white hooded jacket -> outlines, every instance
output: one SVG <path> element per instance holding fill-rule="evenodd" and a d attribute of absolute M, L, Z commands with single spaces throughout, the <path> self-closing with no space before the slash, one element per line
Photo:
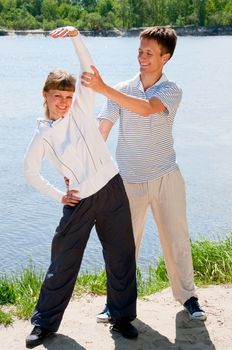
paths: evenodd
<path fill-rule="evenodd" d="M 24 166 L 25 177 L 30 184 L 38 190 L 48 196 L 60 202 L 65 194 L 50 183 L 40 174 L 41 164 L 43 159 L 47 159 L 63 177 L 69 178 L 69 188 L 74 189 L 79 191 L 77 196 L 81 198 L 85 198 L 97 192 L 113 177 L 118 173 L 118 169 L 108 150 L 104 141 L 98 129 L 96 121 L 93 116 L 94 96 L 92 89 L 84 87 L 79 81 L 76 89 L 75 98 L 71 107 L 64 117 L 53 122 L 47 119 L 39 120 L 38 127 L 25 155 Z M 77 36 L 72 38 L 75 49 L 80 61 L 81 71 L 91 71 L 90 67 L 93 63 L 89 53 L 82 41 L 79 33 Z"/>

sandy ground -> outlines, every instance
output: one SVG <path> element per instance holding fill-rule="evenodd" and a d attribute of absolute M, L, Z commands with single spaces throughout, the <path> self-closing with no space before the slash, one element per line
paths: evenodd
<path fill-rule="evenodd" d="M 198 290 L 199 298 L 207 313 L 208 317 L 206 322 L 190 320 L 188 315 L 177 302 L 173 301 L 172 295 L 170 289 L 167 289 L 162 292 L 154 294 L 143 300 L 138 300 L 138 318 L 133 322 L 139 331 L 139 337 L 135 340 L 129 340 L 125 339 L 117 333 L 110 333 L 110 325 L 96 323 L 95 315 L 102 310 L 105 302 L 105 297 L 84 296 L 79 300 L 72 301 L 69 305 L 66 311 L 58 333 L 46 339 L 42 345 L 35 349 L 62 350 L 152 350 L 209 350 L 213 349 L 220 350 L 232 350 L 232 285 L 229 286 L 212 286 L 208 288 L 203 288 Z M 32 328 L 29 321 L 22 321 L 16 320 L 13 326 L 7 327 L 0 326 L 0 350 L 18 350 L 25 349 L 25 338 Z"/>

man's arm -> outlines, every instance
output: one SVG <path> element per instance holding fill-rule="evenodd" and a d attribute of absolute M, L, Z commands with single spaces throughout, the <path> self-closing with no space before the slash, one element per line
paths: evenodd
<path fill-rule="evenodd" d="M 113 123 L 109 120 L 105 119 L 101 119 L 101 118 L 100 116 L 99 130 L 104 140 L 105 141 L 106 141 L 111 130 L 113 126 Z"/>
<path fill-rule="evenodd" d="M 136 113 L 142 116 L 146 117 L 152 114 L 157 113 L 163 112 L 166 108 L 162 102 L 158 98 L 154 97 L 148 100 L 134 97 L 123 93 L 111 87 L 104 82 L 101 77 L 97 69 L 93 65 L 92 67 L 91 67 L 94 73 L 83 72 L 82 76 L 82 85 L 90 88 L 97 92 L 102 94 L 109 99 L 119 104 L 123 108 L 127 109 Z"/>

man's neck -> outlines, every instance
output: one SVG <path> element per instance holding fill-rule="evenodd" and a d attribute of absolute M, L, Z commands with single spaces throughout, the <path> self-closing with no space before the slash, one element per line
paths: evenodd
<path fill-rule="evenodd" d="M 154 85 L 157 81 L 159 81 L 162 75 L 162 70 L 161 72 L 153 73 L 142 73 L 140 74 L 140 78 L 144 88 L 144 90 L 146 90 L 150 87 Z"/>

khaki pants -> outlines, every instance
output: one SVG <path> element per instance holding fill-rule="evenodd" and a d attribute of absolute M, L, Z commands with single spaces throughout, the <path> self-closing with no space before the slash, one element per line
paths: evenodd
<path fill-rule="evenodd" d="M 186 214 L 185 183 L 179 169 L 176 169 L 170 173 L 156 180 L 150 181 L 143 183 L 124 183 L 130 205 L 132 220 L 136 249 L 136 257 L 138 257 L 139 250 L 145 225 L 148 209 L 151 208 L 157 226 L 166 266 L 174 298 L 182 304 L 192 296 L 196 296 L 195 289 L 191 250 L 189 238 Z"/>

